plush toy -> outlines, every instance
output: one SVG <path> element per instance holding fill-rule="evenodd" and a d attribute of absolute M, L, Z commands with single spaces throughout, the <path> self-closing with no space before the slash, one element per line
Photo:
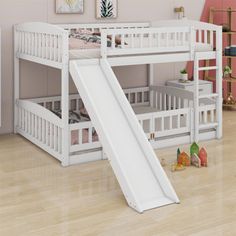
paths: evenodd
<path fill-rule="evenodd" d="M 190 160 L 190 158 L 187 153 L 183 152 L 179 154 L 178 157 L 178 164 L 181 165 L 186 166 L 190 166 L 191 165 Z"/>
<path fill-rule="evenodd" d="M 191 163 L 192 165 L 197 167 L 200 168 L 201 166 L 201 161 L 199 157 L 194 153 L 191 157 Z"/>
<path fill-rule="evenodd" d="M 200 148 L 202 149 L 199 151 L 199 158 L 201 161 L 201 166 L 207 167 L 208 166 L 208 162 L 207 153 L 205 149 L 204 148 Z"/>
<path fill-rule="evenodd" d="M 195 141 L 191 146 L 190 149 L 190 156 L 192 156 L 193 154 L 197 154 L 195 155 L 199 156 L 199 147 Z"/>

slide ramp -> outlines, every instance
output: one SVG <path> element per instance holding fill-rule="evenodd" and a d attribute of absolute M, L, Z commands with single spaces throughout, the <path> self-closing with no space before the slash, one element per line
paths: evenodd
<path fill-rule="evenodd" d="M 83 100 L 87 110 L 99 136 L 100 141 L 109 160 L 123 192 L 129 206 L 140 212 L 165 205 L 180 202 L 164 171 L 161 166 L 136 117 L 118 82 L 116 77 L 106 59 L 96 60 L 90 60 L 79 60 L 70 62 L 70 72 L 74 82 Z"/>

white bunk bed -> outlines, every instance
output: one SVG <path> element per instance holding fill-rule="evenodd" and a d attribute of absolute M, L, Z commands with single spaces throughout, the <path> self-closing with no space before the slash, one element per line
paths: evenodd
<path fill-rule="evenodd" d="M 79 112 L 83 104 L 80 95 L 69 95 L 68 83 L 69 79 L 69 60 L 82 60 L 92 58 L 101 58 L 107 60 L 111 66 L 149 64 L 149 87 L 124 89 L 124 93 L 132 106 L 147 137 L 154 148 L 158 148 L 196 141 L 222 137 L 222 81 L 222 75 L 221 60 L 222 56 L 221 27 L 215 25 L 192 21 L 162 21 L 151 24 L 147 23 L 95 24 L 79 24 L 57 25 L 36 22 L 15 25 L 15 109 L 15 132 L 20 134 L 59 160 L 63 166 L 97 160 L 105 159 L 102 146 L 97 137 L 92 123 L 88 121 L 73 124 L 69 124 L 69 110 Z M 61 70 L 61 77 L 62 89 L 60 97 L 52 97 L 28 99 L 20 99 L 19 59 L 27 60 Z M 153 63 L 177 62 L 181 61 L 194 61 L 194 73 L 195 89 L 194 93 L 171 87 L 153 85 L 155 78 L 153 71 Z M 101 44 L 99 48 L 70 49 L 69 36 L 78 29 L 89 30 L 101 36 Z M 216 93 L 202 96 L 199 95 L 199 72 L 205 70 L 216 70 L 217 80 Z M 216 59 L 216 67 L 199 67 L 199 60 Z M 62 117 L 58 118 L 51 110 L 62 109 Z M 115 40 L 119 38 L 119 46 Z"/>

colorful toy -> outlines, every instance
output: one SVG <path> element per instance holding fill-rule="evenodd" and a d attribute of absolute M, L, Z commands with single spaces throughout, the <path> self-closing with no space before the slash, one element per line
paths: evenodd
<path fill-rule="evenodd" d="M 185 166 L 181 165 L 182 164 L 174 163 L 176 164 L 172 164 L 171 169 L 172 172 L 185 170 Z"/>
<path fill-rule="evenodd" d="M 191 155 L 196 154 L 198 157 L 199 153 L 199 147 L 195 141 L 191 146 L 190 149 L 190 156 L 193 156 Z"/>
<path fill-rule="evenodd" d="M 177 154 L 177 164 L 178 162 L 179 156 L 181 153 L 180 149 L 178 147 Z"/>
<path fill-rule="evenodd" d="M 183 152 L 179 154 L 178 157 L 178 162 L 176 162 L 180 165 L 186 166 L 190 166 L 191 164 L 190 158 L 186 152 Z"/>
<path fill-rule="evenodd" d="M 200 168 L 201 166 L 201 161 L 199 157 L 194 153 L 191 157 L 191 163 L 192 165 L 197 167 Z"/>
<path fill-rule="evenodd" d="M 202 149 L 199 151 L 199 158 L 201 161 L 201 166 L 207 167 L 208 166 L 208 162 L 207 153 L 205 149 L 204 148 L 200 148 Z"/>

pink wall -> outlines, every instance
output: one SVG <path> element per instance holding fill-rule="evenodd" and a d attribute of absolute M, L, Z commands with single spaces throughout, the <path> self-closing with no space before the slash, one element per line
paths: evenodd
<path fill-rule="evenodd" d="M 236 0 L 206 0 L 205 3 L 201 17 L 201 21 L 208 22 L 209 22 L 209 12 L 211 7 L 217 8 L 220 9 L 226 9 L 230 7 L 236 9 Z M 215 13 L 214 16 L 214 23 L 217 24 L 222 25 L 226 23 L 227 23 L 227 13 L 221 13 Z M 233 76 L 236 77 L 236 59 L 233 59 L 233 67 L 232 65 L 233 72 Z M 236 13 L 233 13 L 233 30 L 235 30 L 236 32 Z M 235 98 L 236 96 L 236 83 L 232 83 L 232 91 Z M 223 48 L 227 46 L 227 37 L 228 36 L 224 35 L 223 46 Z M 227 94 L 227 84 L 228 83 L 224 82 L 224 96 L 228 95 Z M 232 42 L 235 46 L 236 42 L 236 35 L 233 35 L 232 40 Z M 224 57 L 223 63 L 224 61 L 224 66 L 227 65 L 227 61 Z M 189 66 L 189 71 L 191 71 L 192 66 Z M 209 75 L 214 76 L 214 73 Z"/>
<path fill-rule="evenodd" d="M 98 22 L 95 17 L 95 0 L 85 0 L 85 11 L 83 15 L 59 15 L 55 14 L 55 0 L 8 0 L 6 1 L 1 1 L 0 10 L 0 26 L 2 29 L 2 78 L 2 126 L 0 129 L 0 133 L 10 133 L 13 129 L 13 39 L 12 28 L 14 24 L 30 21 L 41 21 L 53 23 L 87 23 Z M 169 19 L 174 18 L 173 8 L 176 6 L 184 5 L 189 18 L 198 19 L 202 10 L 204 0 L 167 0 L 163 2 L 163 0 L 148 0 L 144 1 L 130 0 L 119 0 L 119 16 L 115 22 L 129 22 L 152 21 L 163 19 Z M 21 84 L 21 96 L 25 98 L 52 95 L 58 95 L 60 92 L 60 76 L 57 70 L 47 68 L 43 66 L 28 62 L 21 62 L 22 67 L 21 72 L 22 77 Z M 132 85 L 141 86 L 146 84 L 146 77 L 147 71 L 145 66 L 132 66 L 134 67 L 115 68 L 115 72 L 118 76 L 122 86 L 127 87 Z M 183 64 L 176 63 L 165 65 L 157 65 L 155 69 L 157 81 L 163 84 L 166 80 L 175 78 Z M 72 84 L 71 91 L 75 92 Z"/>

